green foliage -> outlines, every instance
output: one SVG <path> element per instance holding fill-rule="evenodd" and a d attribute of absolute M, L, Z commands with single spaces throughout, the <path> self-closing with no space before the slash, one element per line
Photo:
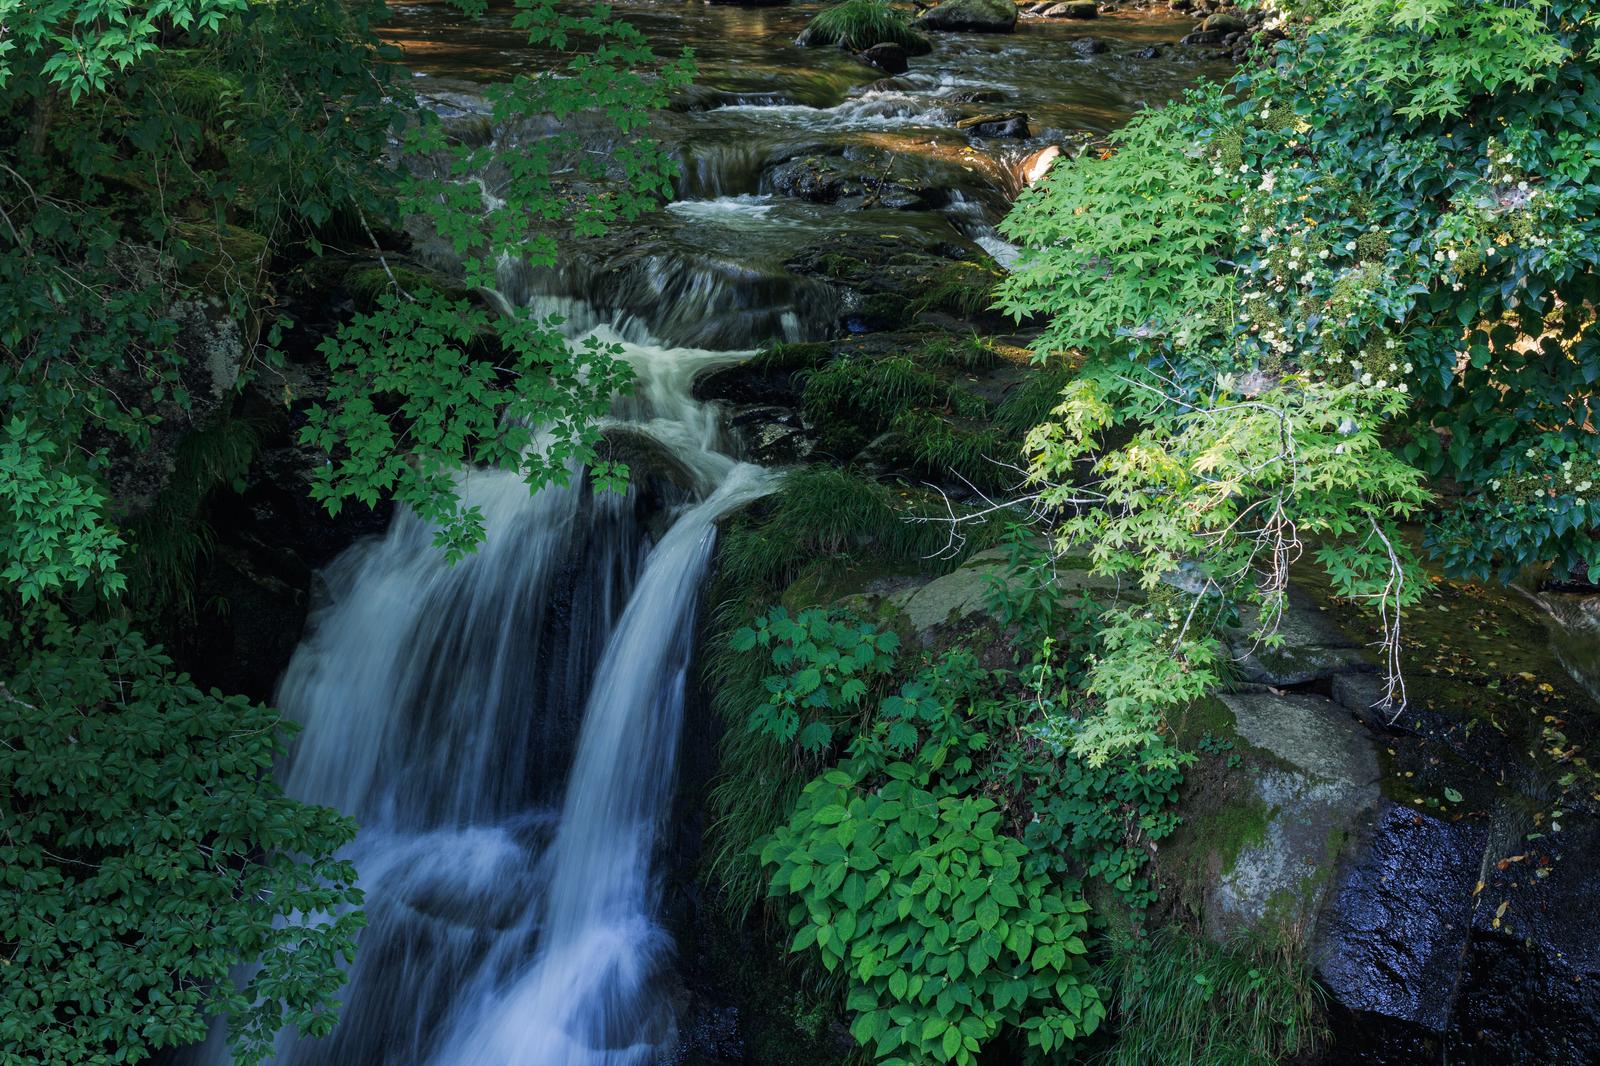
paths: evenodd
<path fill-rule="evenodd" d="M 975 316 L 992 309 L 996 284 L 1004 276 L 995 268 L 972 262 L 957 262 L 944 267 L 930 279 L 924 292 L 912 304 L 913 315 L 928 310 L 941 310 L 965 317 Z"/>
<path fill-rule="evenodd" d="M 1330 56 L 1329 72 L 1344 77 L 1378 100 L 1393 106 L 1401 117 L 1418 118 L 1462 114 L 1473 98 L 1509 90 L 1527 92 L 1551 77 L 1571 53 L 1554 21 L 1550 0 L 1527 0 L 1515 4 L 1474 2 L 1470 0 L 1346 0 L 1328 7 L 1320 26 L 1350 45 Z"/>
<path fill-rule="evenodd" d="M 522 470 L 531 486 L 566 480 L 573 455 L 590 458 L 598 432 L 596 422 L 623 381 L 625 367 L 594 343 L 582 369 L 570 359 L 566 343 L 552 326 L 515 318 L 500 329 L 500 359 L 474 358 L 472 343 L 491 331 L 491 317 L 484 311 L 428 293 L 409 299 L 386 293 L 373 314 L 355 319 L 321 345 L 335 376 L 325 405 L 311 406 L 301 440 L 336 453 L 334 463 L 317 471 L 312 493 L 335 514 L 350 497 L 370 505 L 389 493 L 435 524 L 435 541 L 453 562 L 472 550 L 484 535 L 482 514 L 459 506 L 455 478 L 463 460 Z M 564 433 L 544 449 L 534 449 L 534 427 L 555 410 L 565 411 Z M 393 414 L 383 409 L 385 397 L 397 398 Z"/>
<path fill-rule="evenodd" d="M 1060 403 L 1063 391 L 1076 374 L 1073 370 L 1045 365 L 1037 368 L 1009 391 L 997 407 L 992 419 L 993 424 L 1002 431 L 1020 439 L 1045 420 Z"/>
<path fill-rule="evenodd" d="M 731 641 L 735 653 L 762 648 L 779 672 L 766 680 L 767 701 L 750 715 L 748 727 L 784 745 L 796 741 L 804 751 L 819 752 L 831 747 L 835 729 L 826 716 L 840 714 L 860 705 L 873 677 L 890 672 L 900 640 L 893 632 L 881 632 L 865 624 L 834 621 L 824 610 L 812 608 L 793 617 L 779 606 L 756 619 L 753 626 L 736 630 Z"/>
<path fill-rule="evenodd" d="M 1149 743 L 1162 728 L 1163 716 L 1206 694 L 1218 681 L 1223 649 L 1211 630 L 1229 603 L 1245 603 L 1254 611 L 1253 636 L 1270 648 L 1282 641 L 1275 628 L 1286 603 L 1288 571 L 1304 551 L 1303 537 L 1319 542 L 1314 554 L 1339 594 L 1371 604 L 1391 618 L 1418 597 L 1423 586 L 1397 524 L 1415 514 L 1427 498 L 1416 470 L 1384 448 L 1379 430 L 1403 409 L 1403 394 L 1360 386 L 1286 380 L 1249 395 L 1230 394 L 1232 379 L 1219 378 L 1213 395 L 1195 403 L 1171 397 L 1150 378 L 1089 374 L 1068 385 L 1054 422 L 1042 424 L 1029 438 L 1043 503 L 1065 510 L 1088 498 L 1098 505 L 1064 519 L 1054 533 L 1062 548 L 1082 544 L 1099 573 L 1132 577 L 1151 599 L 1147 605 L 1121 607 L 1105 615 L 1101 649 L 1088 673 L 1083 692 L 1094 701 L 1093 713 L 1062 723 L 1075 749 L 1097 765 L 1112 750 Z M 1094 456 L 1102 432 L 1136 418 L 1139 424 L 1126 446 Z"/>
<path fill-rule="evenodd" d="M 0 947 L 10 966 L 0 1001 L 0 1043 L 32 1062 L 138 1062 L 154 1049 L 197 1038 L 208 1013 L 227 1015 L 240 1062 L 257 1062 L 283 1023 L 325 1034 L 356 922 L 351 871 L 326 857 L 351 831 L 332 813 L 291 803 L 269 784 L 277 717 L 238 700 L 202 695 L 116 620 L 136 609 L 168 622 L 153 597 L 171 593 L 179 608 L 208 534 L 194 521 L 206 493 L 241 476 L 249 447 L 192 436 L 154 510 L 122 529 L 108 487 L 189 430 L 227 420 L 255 375 L 283 359 L 273 265 L 321 256 L 327 244 L 369 246 L 383 268 L 386 293 L 357 292 L 361 310 L 318 349 L 327 362 L 305 377 L 330 383 L 301 437 L 329 453 L 316 490 L 329 509 L 393 494 L 437 522 L 446 552 L 459 557 L 481 538 L 481 517 L 460 506 L 453 474 L 465 462 L 514 467 L 536 485 L 594 457 L 595 421 L 624 377 L 611 349 L 571 345 L 526 307 L 495 315 L 412 288 L 417 275 L 385 265 L 410 215 L 429 221 L 463 260 L 462 292 L 490 284 L 502 259 L 548 263 L 562 243 L 636 216 L 668 194 L 673 163 L 639 128 L 689 73 L 688 59 L 657 62 L 643 37 L 601 7 L 572 12 L 541 0 L 519 0 L 515 23 L 558 60 L 496 90 L 494 122 L 598 111 L 624 145 L 602 161 L 560 133 L 507 153 L 459 144 L 417 102 L 375 29 L 384 5 L 366 0 L 214 0 L 0 3 L 0 622 L 5 772 L 0 834 L 11 891 L 0 897 Z M 593 462 L 596 483 L 617 488 L 626 468 Z M 499 199 L 486 207 L 477 176 L 495 168 Z M 233 966 L 257 972 L 243 990 L 227 981 Z M 120 595 L 131 575 L 140 603 Z"/>
<path fill-rule="evenodd" d="M 1140 113 L 1112 138 L 1112 151 L 1088 154 L 1052 169 L 1046 180 L 1023 193 L 1001 231 L 1027 247 L 1015 271 L 998 286 L 997 307 L 1016 316 L 1045 315 L 1050 320 L 1035 349 L 1039 353 L 1110 344 L 1125 336 L 1162 335 L 1191 329 L 1193 320 L 1229 298 L 1230 281 L 1219 269 L 1220 250 L 1236 226 L 1228 181 L 1202 155 L 1173 144 L 1224 106 L 1220 91 L 1195 91 L 1187 102 Z"/>
<path fill-rule="evenodd" d="M 332 811 L 285 798 L 270 776 L 283 725 L 276 713 L 241 698 L 202 693 L 155 647 L 120 625 L 68 627 L 57 617 L 44 634 L 38 652 L 0 684 L 0 943 L 7 977 L 0 985 L 0 1042 L 16 1060 L 65 1064 L 139 1061 L 155 1050 L 202 1039 L 209 1014 L 228 1016 L 236 1063 L 257 1064 L 270 1053 L 273 1034 L 285 1024 L 316 1036 L 334 1025 L 333 1003 L 360 919 L 354 868 L 330 856 L 353 836 L 353 824 Z M 241 987 L 229 975 L 242 964 L 260 964 Z"/>
<path fill-rule="evenodd" d="M 1304 964 L 1288 946 L 1268 943 L 1218 946 L 1177 928 L 1164 928 L 1138 943 L 1119 945 L 1102 966 L 1103 979 L 1116 987 L 1113 1009 L 1117 1040 L 1092 1061 L 1105 1066 L 1274 1066 L 1315 1052 L 1324 1036 L 1320 1027 L 1322 997 Z"/>
<path fill-rule="evenodd" d="M 940 407 L 971 414 L 982 414 L 986 408 L 977 397 L 952 387 L 935 374 L 923 368 L 911 356 L 896 355 L 878 358 L 840 356 L 804 377 L 803 405 L 806 416 L 812 422 L 842 421 L 873 433 L 889 427 L 900 414 L 916 407 Z"/>
<path fill-rule="evenodd" d="M 783 822 L 803 787 L 824 765 L 831 751 L 808 752 L 796 744 L 776 744 L 769 733 L 745 727 L 751 710 L 770 701 L 772 658 L 762 650 L 733 651 L 732 634 L 758 617 L 803 573 L 856 564 L 944 569 L 956 565 L 965 554 L 988 543 L 999 527 L 991 522 L 972 529 L 966 544 L 951 552 L 948 525 L 925 518 L 901 491 L 849 471 L 814 465 L 788 474 L 781 488 L 749 512 L 733 518 L 719 541 L 716 593 L 718 602 L 707 639 L 707 668 L 716 716 L 728 726 L 719 742 L 719 774 L 710 794 L 709 865 L 722 904 L 736 920 L 742 920 L 762 898 L 766 882 L 754 859 L 753 845 Z M 860 713 L 860 705 L 830 699 L 831 707 L 815 714 L 834 731 L 855 726 L 846 716 Z M 863 676 L 871 689 L 863 705 L 874 707 L 886 675 L 874 670 Z M 856 622 L 832 622 L 849 628 Z"/>
<path fill-rule="evenodd" d="M 914 28 L 911 18 L 886 0 L 842 0 L 814 16 L 802 33 L 799 43 L 815 46 L 839 45 L 852 51 L 861 51 L 881 43 L 893 43 L 923 51 L 928 49 L 928 41 Z"/>
<path fill-rule="evenodd" d="M 939 568 L 955 566 L 966 552 L 985 545 L 999 527 L 986 524 L 973 529 L 965 543 L 952 552 L 949 526 L 936 520 L 945 513 L 903 489 L 870 479 L 855 471 L 815 464 L 787 474 L 779 490 L 757 506 L 757 514 L 734 520 L 723 538 L 718 555 L 720 585 L 734 592 L 741 607 L 733 625 L 744 625 L 757 608 L 775 599 L 803 570 L 828 560 L 868 560 L 878 564 L 917 564 Z"/>
<path fill-rule="evenodd" d="M 977 428 L 955 424 L 933 412 L 909 410 L 898 416 L 891 426 L 903 441 L 903 454 L 909 464 L 940 477 L 955 477 L 985 492 L 997 493 L 1019 484 L 1025 476 L 1020 466 L 1021 452 L 1019 441 L 989 427 Z"/>
<path fill-rule="evenodd" d="M 124 587 L 125 579 L 116 569 L 124 542 L 117 533 L 97 520 L 105 499 L 91 481 L 69 470 L 57 442 L 20 415 L 7 422 L 0 444 L 0 580 L 10 585 L 23 604 L 39 600 L 46 593 L 89 586 L 110 595 Z"/>
<path fill-rule="evenodd" d="M 1003 808 L 979 789 L 982 758 L 1014 709 L 982 695 L 987 678 L 966 653 L 955 653 L 929 667 L 882 702 L 870 732 L 858 738 L 850 758 L 807 785 L 791 817 L 762 847 L 761 860 L 771 870 L 773 894 L 792 897 L 793 950 L 815 949 L 826 967 L 848 974 L 852 1034 L 884 1063 L 975 1062 L 982 1048 L 1003 1035 L 1020 1037 L 1033 1059 L 1057 1051 L 1097 1029 L 1106 1012 L 1098 992 L 1088 981 L 1088 906 L 1075 883 L 1028 866 L 1029 846 L 1005 831 Z"/>
<path fill-rule="evenodd" d="M 961 338 L 943 334 L 921 344 L 913 354 L 917 362 L 945 369 L 971 372 L 991 369 L 999 364 L 1001 358 L 986 339 L 975 333 Z M 1028 428 L 1037 423 L 1029 423 Z"/>
<path fill-rule="evenodd" d="M 157 50 L 164 29 L 211 32 L 247 8 L 248 0 L 156 0 L 146 3 L 115 0 L 106 4 L 80 4 L 59 0 L 55 3 L 22 6 L 7 4 L 7 33 L 0 41 L 0 89 L 4 89 L 21 64 L 36 59 L 38 74 L 53 88 L 65 90 L 74 104 L 85 93 L 106 91 L 115 77 Z"/>
<path fill-rule="evenodd" d="M 1600 446 L 1595 417 L 1600 345 L 1593 323 L 1600 276 L 1600 53 L 1591 5 L 1573 0 L 1507 5 L 1438 0 L 1360 0 L 1319 11 L 1277 48 L 1274 61 L 1241 69 L 1226 93 L 1205 89 L 1184 105 L 1140 116 L 1109 155 L 1059 166 L 1008 222 L 1009 233 L 1034 249 L 1002 291 L 1009 311 L 1055 315 L 1045 349 L 1081 345 L 1110 368 L 1142 367 L 1169 380 L 1163 391 L 1189 404 L 1207 396 L 1220 373 L 1241 382 L 1348 385 L 1406 396 L 1387 444 L 1410 464 L 1462 487 L 1438 512 L 1428 545 L 1452 570 L 1506 578 L 1538 562 L 1600 577 L 1600 507 L 1590 491 Z"/>

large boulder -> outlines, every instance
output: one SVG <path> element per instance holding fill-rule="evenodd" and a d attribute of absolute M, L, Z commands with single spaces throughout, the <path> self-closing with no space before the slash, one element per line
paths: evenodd
<path fill-rule="evenodd" d="M 918 21 L 924 28 L 941 31 L 972 32 L 1013 32 L 1017 19 L 1017 9 L 1012 0 L 946 0 L 925 12 Z"/>
<path fill-rule="evenodd" d="M 1213 708 L 1212 742 L 1227 748 L 1247 773 L 1231 776 L 1231 790 L 1184 813 L 1188 827 L 1172 839 L 1157 867 L 1188 882 L 1188 890 L 1198 893 L 1201 925 L 1220 943 L 1251 930 L 1308 927 L 1321 907 L 1341 847 L 1380 801 L 1378 761 L 1372 740 L 1344 708 L 1321 696 L 1276 694 L 1267 690 L 1223 695 Z"/>

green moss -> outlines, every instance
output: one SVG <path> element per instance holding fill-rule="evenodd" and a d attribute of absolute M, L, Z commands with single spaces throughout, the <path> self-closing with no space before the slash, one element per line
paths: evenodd
<path fill-rule="evenodd" d="M 242 285 L 254 289 L 267 265 L 268 241 L 264 235 L 234 225 L 209 223 L 175 222 L 171 227 L 173 258 L 179 263 L 178 276 L 181 281 L 213 293 L 224 294 Z"/>
<path fill-rule="evenodd" d="M 911 306 L 913 315 L 928 310 L 939 310 L 965 317 L 975 316 L 989 310 L 993 305 L 995 288 L 1003 276 L 997 269 L 977 263 L 962 261 L 942 267 L 929 278 L 923 293 Z"/>
<path fill-rule="evenodd" d="M 894 293 L 880 292 L 867 297 L 861 307 L 861 316 L 885 329 L 899 328 L 907 324 L 916 313 L 910 300 Z"/>
<path fill-rule="evenodd" d="M 373 263 L 357 267 L 347 272 L 342 279 L 342 287 L 360 307 L 373 307 L 382 295 L 391 291 L 396 283 L 408 293 L 414 294 L 424 291 L 433 291 L 453 300 L 471 299 L 470 290 L 444 275 L 411 264 L 390 260 L 387 271 L 382 264 Z"/>

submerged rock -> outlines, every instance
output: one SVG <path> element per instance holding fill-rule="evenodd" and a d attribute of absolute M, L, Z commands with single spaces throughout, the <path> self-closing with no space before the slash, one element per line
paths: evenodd
<path fill-rule="evenodd" d="M 905 73 L 909 67 L 907 52 L 903 46 L 892 42 L 882 42 L 862 51 L 858 57 L 869 64 L 894 75 Z"/>
<path fill-rule="evenodd" d="M 969 136 L 991 138 L 1025 138 L 1029 136 L 1028 116 L 1024 113 L 1015 111 L 1001 113 L 983 114 L 960 120 L 956 124 L 957 128 L 966 132 Z"/>
<path fill-rule="evenodd" d="M 1017 18 L 1017 8 L 1010 0 L 946 0 L 923 13 L 917 23 L 928 29 L 942 31 L 994 32 L 1013 32 Z"/>

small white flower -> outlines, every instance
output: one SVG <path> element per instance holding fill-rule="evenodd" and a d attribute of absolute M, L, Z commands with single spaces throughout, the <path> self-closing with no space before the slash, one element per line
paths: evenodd
<path fill-rule="evenodd" d="M 1397 385 L 1397 391 L 1403 394 L 1408 392 L 1408 387 L 1406 383 L 1402 382 Z"/>

